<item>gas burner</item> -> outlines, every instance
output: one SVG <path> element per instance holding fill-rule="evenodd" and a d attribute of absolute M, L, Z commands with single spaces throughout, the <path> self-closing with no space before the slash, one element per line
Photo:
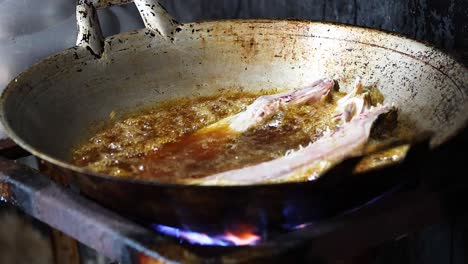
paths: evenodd
<path fill-rule="evenodd" d="M 231 231 L 227 231 L 223 234 L 213 235 L 209 235 L 205 233 L 186 230 L 180 229 L 173 227 L 163 225 L 153 224 L 152 228 L 162 234 L 179 239 L 179 241 L 183 243 L 187 243 L 195 245 L 212 246 L 249 246 L 256 245 L 262 241 L 262 237 L 251 230 Z"/>
<path fill-rule="evenodd" d="M 272 235 L 272 232 L 256 232 L 254 228 L 244 225 L 243 228 L 229 229 L 221 234 L 209 234 L 205 232 L 196 231 L 189 228 L 178 228 L 160 224 L 150 224 L 151 228 L 155 230 L 159 233 L 166 236 L 178 239 L 180 243 L 187 243 L 192 245 L 209 246 L 231 247 L 234 246 L 254 246 L 266 241 L 270 237 L 274 238 L 280 236 L 303 229 L 312 229 L 315 223 L 311 222 L 307 222 L 307 223 L 283 225 L 283 229 L 278 234 Z M 390 190 L 360 206 L 351 209 L 343 213 L 343 215 L 347 215 L 378 202 L 380 200 L 385 198 L 403 188 L 402 186 L 397 186 Z"/>

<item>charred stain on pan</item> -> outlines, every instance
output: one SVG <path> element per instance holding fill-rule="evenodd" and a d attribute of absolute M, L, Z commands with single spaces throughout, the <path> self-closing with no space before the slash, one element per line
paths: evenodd
<path fill-rule="evenodd" d="M 146 35 L 150 35 L 148 36 L 155 37 L 156 36 L 154 32 L 151 30 L 147 30 L 143 33 Z M 161 33 L 159 32 L 158 32 L 159 34 Z"/>
<path fill-rule="evenodd" d="M 385 49 L 386 50 L 397 53 L 401 55 L 406 56 L 423 63 L 426 65 L 431 67 L 436 70 L 450 80 L 457 89 L 462 97 L 465 98 L 466 96 L 465 92 L 464 92 L 462 87 L 452 78 L 448 74 L 443 71 L 443 68 L 434 66 L 428 61 L 431 56 L 430 54 L 426 54 L 423 56 L 419 55 L 414 55 L 410 54 L 391 48 L 386 47 L 372 43 L 348 39 L 343 39 L 331 37 L 321 36 L 317 36 L 306 34 L 288 34 L 288 36 L 302 37 L 311 38 L 318 38 L 331 40 L 342 41 L 361 44 L 377 48 Z M 236 35 L 238 38 L 237 42 L 242 40 L 241 36 L 232 31 L 226 33 L 232 33 L 232 35 Z M 400 35 L 396 34 L 389 34 L 397 36 L 402 37 Z M 269 33 L 269 35 L 274 35 L 276 34 Z M 366 30 L 372 31 L 372 29 L 368 29 Z"/>

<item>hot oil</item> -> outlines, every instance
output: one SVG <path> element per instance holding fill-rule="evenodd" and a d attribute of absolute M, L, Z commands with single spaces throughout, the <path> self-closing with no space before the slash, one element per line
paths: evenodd
<path fill-rule="evenodd" d="M 323 130 L 333 128 L 334 124 L 331 119 L 332 113 L 335 108 L 335 102 L 339 95 L 336 93 L 324 102 L 294 106 L 282 109 L 273 116 L 257 126 L 243 133 L 237 133 L 230 129 L 228 125 L 223 125 L 211 127 L 206 131 L 202 131 L 185 136 L 173 143 L 164 146 L 161 151 L 149 156 L 146 160 L 145 171 L 142 176 L 146 178 L 156 178 L 161 181 L 170 181 L 197 178 L 270 160 L 283 156 L 290 150 L 302 145 L 305 146 L 323 134 Z"/>
<path fill-rule="evenodd" d="M 173 155 L 180 149 L 186 148 L 194 138 L 193 134 L 200 129 L 243 110 L 257 98 L 267 93 L 248 93 L 244 92 L 205 97 L 172 100 L 132 114 L 104 129 L 73 151 L 73 163 L 79 166 L 85 166 L 94 171 L 112 175 L 136 178 L 157 178 L 164 181 L 174 181 L 184 178 L 202 177 L 210 174 L 270 160 L 284 155 L 287 151 L 309 143 L 319 137 L 327 127 L 332 129 L 334 125 L 330 118 L 336 101 L 342 94 L 335 92 L 323 102 L 289 107 L 280 111 L 256 127 L 238 135 L 229 135 L 228 130 L 222 128 L 198 135 L 198 145 L 193 150 L 181 155 Z M 160 161 L 154 164 L 147 161 L 156 156 Z"/>
<path fill-rule="evenodd" d="M 293 106 L 283 109 L 269 119 L 265 122 L 254 128 L 247 131 L 228 143 L 224 152 L 206 165 L 216 168 L 216 172 L 239 168 L 247 165 L 251 165 L 281 157 L 291 150 L 296 150 L 301 146 L 305 146 L 314 141 L 323 134 L 324 130 L 334 128 L 336 124 L 332 121 L 331 117 L 335 107 L 334 103 L 338 98 L 335 93 L 332 99 L 326 102 L 322 102 L 309 105 Z"/>
<path fill-rule="evenodd" d="M 166 182 L 177 182 L 206 176 L 216 173 L 255 164 L 284 156 L 289 150 L 296 150 L 315 141 L 328 129 L 334 130 L 336 123 L 331 119 L 337 103 L 335 102 L 345 94 L 334 91 L 323 102 L 292 106 L 280 110 L 270 118 L 245 132 L 237 134 L 230 131 L 227 125 L 208 126 L 243 110 L 257 98 L 266 93 L 235 93 L 204 97 L 172 100 L 131 114 L 103 129 L 93 137 L 73 150 L 73 163 L 97 172 L 118 176 Z M 402 158 L 407 150 L 395 149 L 369 156 L 358 165 L 358 171 L 388 163 Z M 396 137 L 403 132 L 398 129 L 391 129 L 382 133 L 376 138 L 370 140 L 370 145 L 377 145 L 386 137 Z"/>
<path fill-rule="evenodd" d="M 383 145 L 387 145 L 398 140 L 403 141 L 410 142 L 413 137 L 414 139 L 414 128 L 409 124 L 404 124 L 403 122 L 394 120 L 387 120 L 387 122 L 395 123 L 393 127 L 387 127 L 380 125 L 381 127 L 377 133 L 372 134 L 366 146 L 367 150 L 371 154 L 364 157 L 357 165 L 354 171 L 357 172 L 362 172 L 368 169 L 373 168 L 383 167 L 403 160 L 409 148 L 409 144 L 399 144 L 395 146 L 386 148 L 377 152 L 376 149 L 381 149 Z"/>
<path fill-rule="evenodd" d="M 155 153 L 164 145 L 175 141 L 183 136 L 194 132 L 225 117 L 238 113 L 257 98 L 260 94 L 246 93 L 232 93 L 208 97 L 199 97 L 191 99 L 176 99 L 159 104 L 140 111 L 131 113 L 119 120 L 115 121 L 110 125 L 103 128 L 90 139 L 75 147 L 72 154 L 72 162 L 76 165 L 86 167 L 94 171 L 116 176 L 137 177 L 144 171 L 143 161 L 146 156 Z"/>

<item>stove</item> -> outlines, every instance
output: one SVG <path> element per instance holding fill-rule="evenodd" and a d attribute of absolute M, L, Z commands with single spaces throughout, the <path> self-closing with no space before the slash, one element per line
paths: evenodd
<path fill-rule="evenodd" d="M 52 181 L 48 176 L 15 161 L 17 158 L 30 155 L 9 140 L 2 140 L 0 146 L 0 201 L 10 203 L 53 228 L 57 229 L 106 256 L 121 263 L 269 263 L 325 261 L 332 259 L 344 259 L 358 255 L 386 241 L 399 238 L 433 224 L 448 220 L 464 210 L 454 206 L 454 201 L 461 198 L 468 187 L 458 184 L 435 189 L 434 186 L 439 185 L 436 180 L 428 178 L 389 191 L 359 207 L 332 218 L 313 223 L 305 223 L 285 231 L 273 233 L 267 230 L 253 232 L 247 228 L 216 235 L 180 229 L 155 223 L 150 225 L 142 224 L 136 220 L 118 214 L 97 204 L 74 190 L 65 188 Z"/>

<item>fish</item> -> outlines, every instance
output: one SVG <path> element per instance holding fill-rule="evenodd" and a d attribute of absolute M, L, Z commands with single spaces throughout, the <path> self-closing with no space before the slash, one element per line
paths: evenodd
<path fill-rule="evenodd" d="M 330 78 L 324 78 L 318 80 L 306 87 L 294 91 L 290 91 L 276 94 L 260 96 L 243 111 L 220 120 L 193 133 L 183 136 L 176 142 L 166 144 L 153 154 L 147 156 L 144 161 L 145 171 L 141 174 L 146 177 L 157 178 L 162 178 L 183 176 L 184 172 L 190 165 L 195 164 L 200 161 L 211 159 L 223 150 L 224 144 L 230 140 L 234 139 L 248 130 L 260 124 L 282 109 L 292 105 L 298 105 L 318 102 L 327 97 L 335 84 L 334 80 Z"/>
<path fill-rule="evenodd" d="M 246 110 L 220 121 L 216 126 L 225 123 L 229 123 L 229 129 L 241 133 L 259 124 L 280 110 L 280 109 L 290 105 L 297 105 L 307 103 L 313 103 L 321 100 L 328 95 L 331 89 L 334 85 L 333 79 L 325 78 L 314 82 L 313 84 L 308 87 L 297 90 L 292 92 L 288 92 L 270 95 L 259 96 L 252 104 L 248 106 Z"/>
<path fill-rule="evenodd" d="M 282 182 L 296 180 L 313 180 L 318 177 L 325 171 L 354 153 L 358 152 L 365 145 L 369 138 L 372 126 L 379 116 L 390 111 L 393 106 L 379 104 L 371 107 L 369 94 L 362 91 L 360 80 L 356 80 L 354 89 L 346 96 L 340 99 L 336 108 L 335 119 L 340 123 L 334 131 L 327 130 L 322 137 L 305 147 L 302 147 L 295 151 L 290 151 L 284 156 L 276 159 L 245 167 L 215 174 L 201 178 L 190 180 L 189 184 L 206 185 L 246 185 L 262 183 Z"/>

